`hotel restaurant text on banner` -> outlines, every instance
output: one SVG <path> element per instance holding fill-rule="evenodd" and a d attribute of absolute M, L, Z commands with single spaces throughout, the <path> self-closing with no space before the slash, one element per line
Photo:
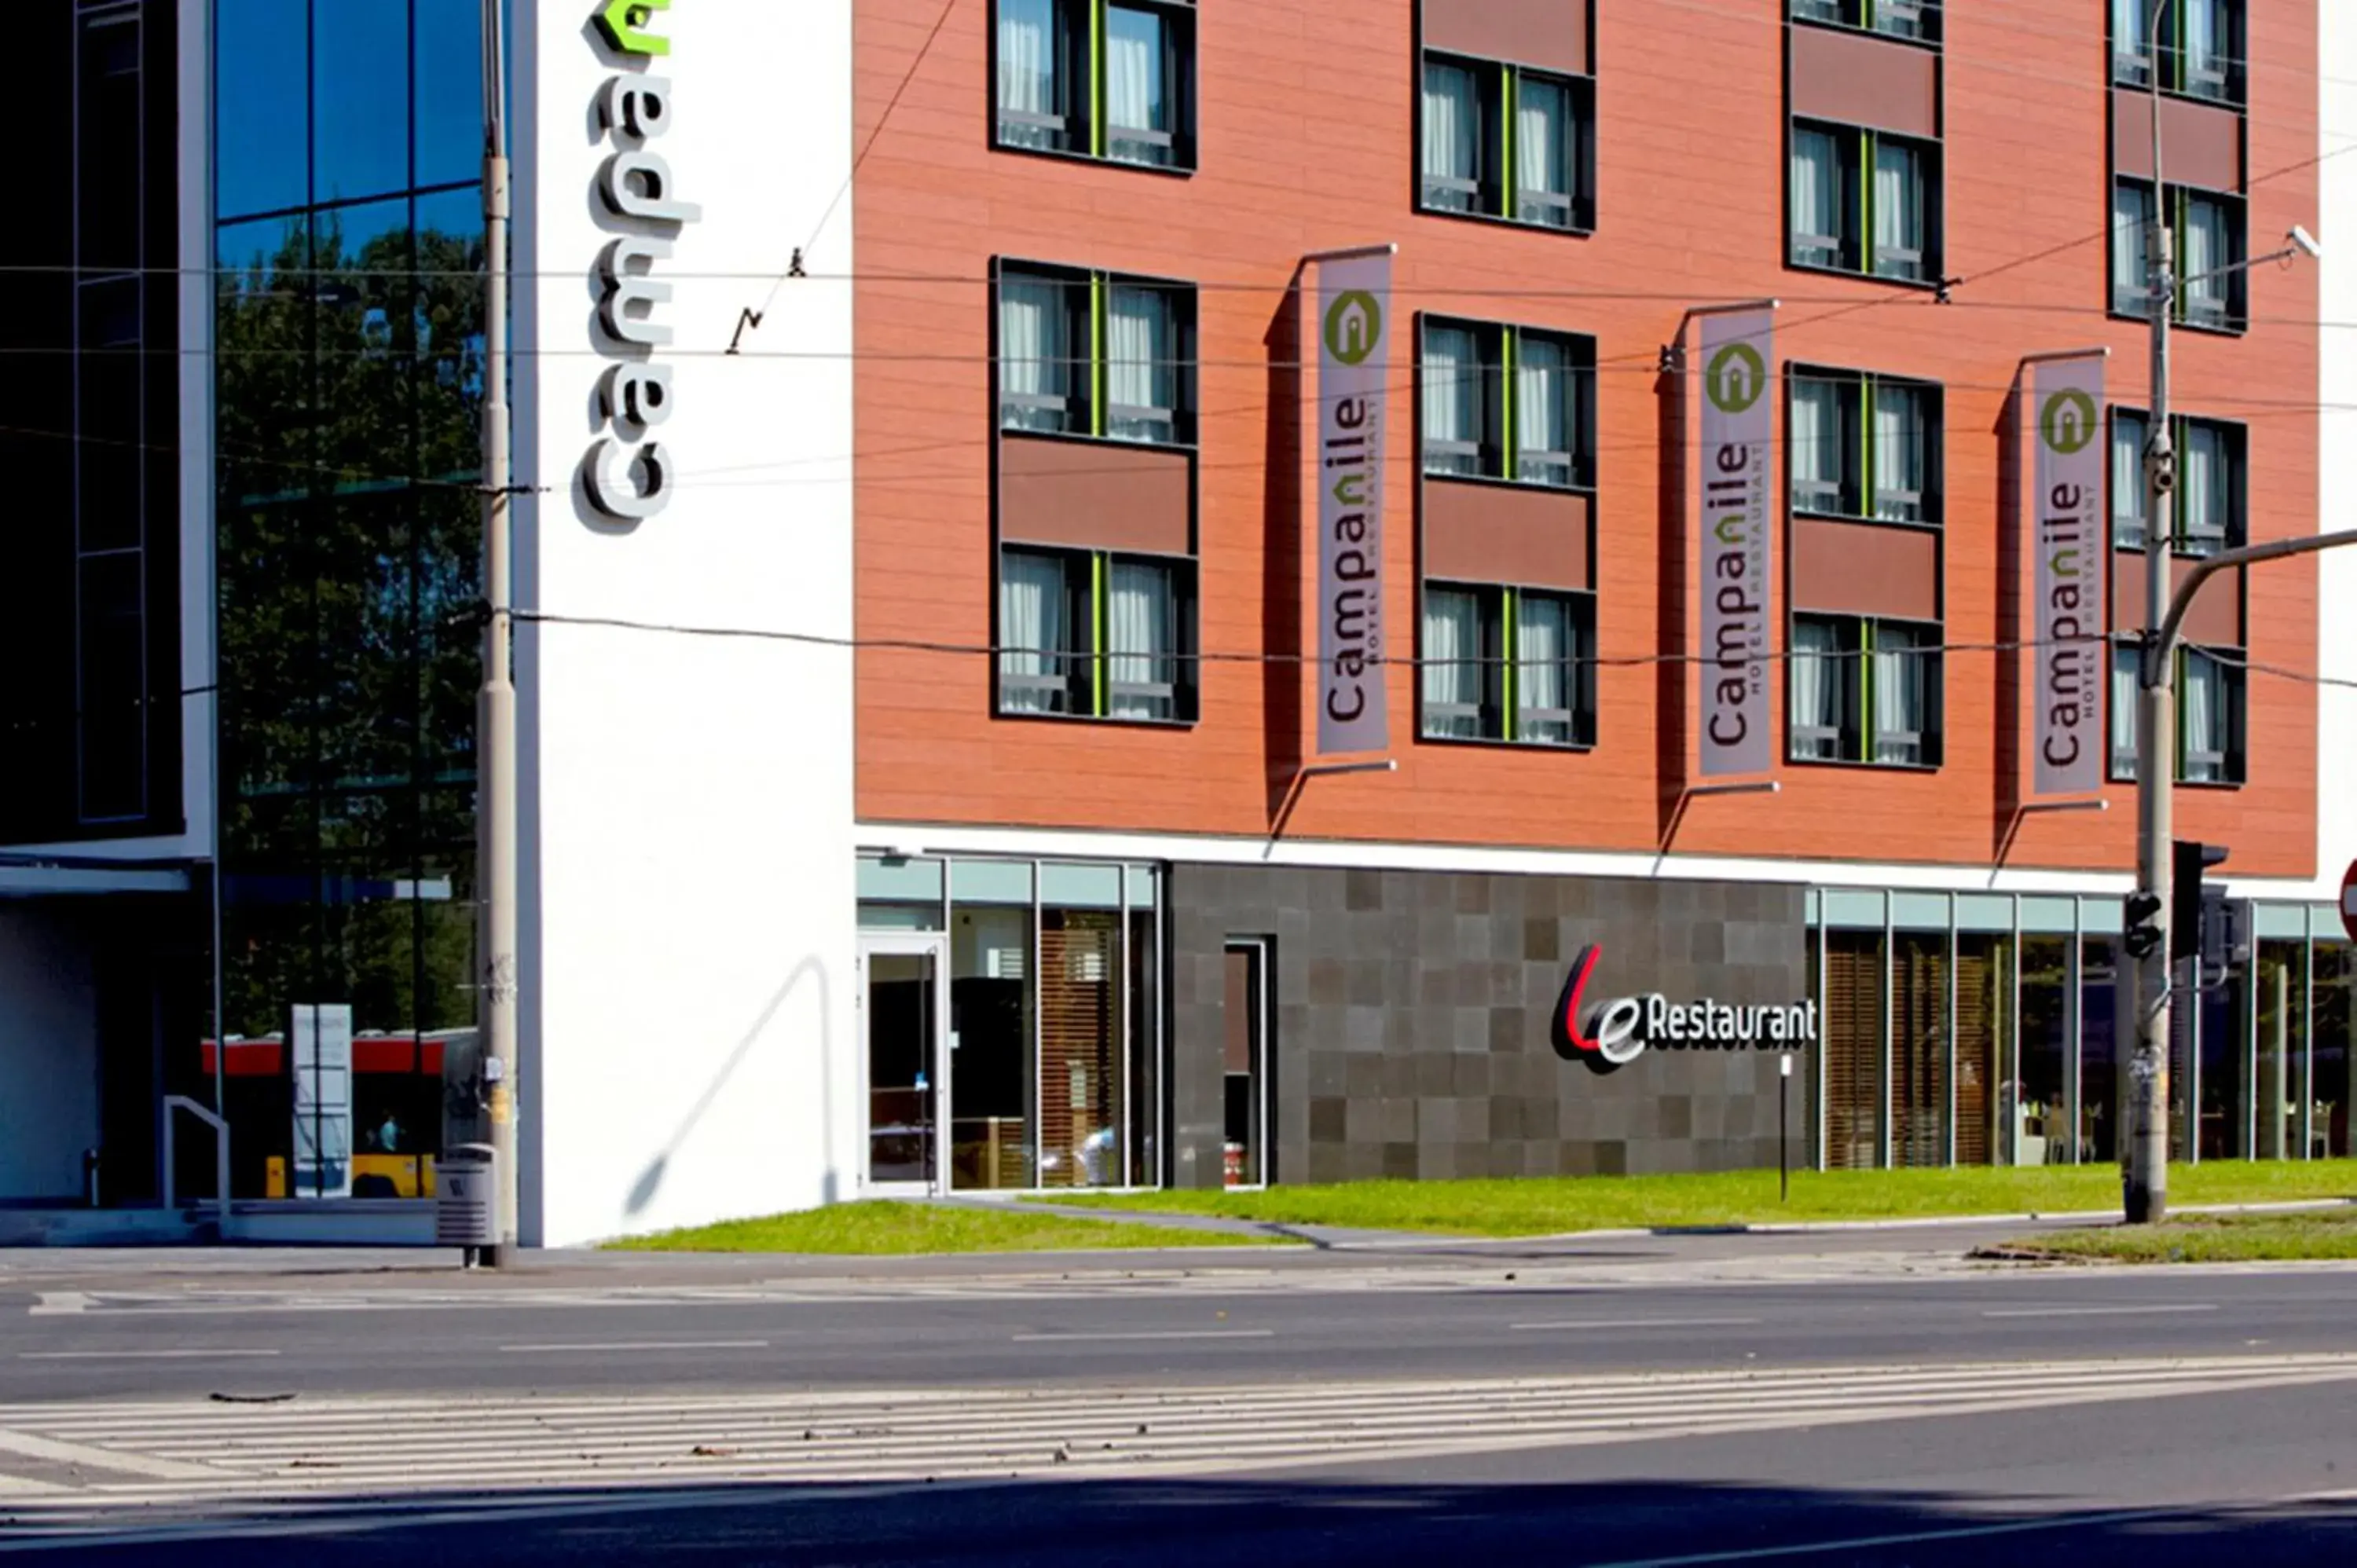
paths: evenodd
<path fill-rule="evenodd" d="M 1383 498 L 1391 263 L 1387 253 L 1320 263 L 1318 422 L 1316 475 L 1319 533 L 1318 754 L 1330 755 L 1383 750 L 1389 744 L 1385 651 Z"/>
<path fill-rule="evenodd" d="M 1702 597 L 1700 768 L 1705 778 L 1765 773 L 1772 767 L 1770 613 L 1772 399 L 1770 395 L 1773 317 L 1769 310 L 1705 316 L 1701 328 L 1703 366 L 1701 549 L 1699 558 Z"/>
<path fill-rule="evenodd" d="M 2034 381 L 2035 489 L 2027 553 L 2033 561 L 2034 603 L 2023 619 L 2037 642 L 2033 699 L 2034 797 L 2090 794 L 2104 784 L 2104 694 L 2107 676 L 2104 492 L 2108 446 L 2102 437 L 2105 362 L 2090 356 L 2039 363 Z"/>

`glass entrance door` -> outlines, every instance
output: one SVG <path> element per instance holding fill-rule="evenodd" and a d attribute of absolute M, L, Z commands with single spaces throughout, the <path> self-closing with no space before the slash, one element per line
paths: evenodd
<path fill-rule="evenodd" d="M 862 1008 L 866 1036 L 867 1122 L 866 1189 L 933 1193 L 941 1187 L 942 1150 L 940 1109 L 947 1093 L 948 1054 L 944 1047 L 947 1014 L 946 941 L 939 936 L 869 936 L 861 939 Z"/>

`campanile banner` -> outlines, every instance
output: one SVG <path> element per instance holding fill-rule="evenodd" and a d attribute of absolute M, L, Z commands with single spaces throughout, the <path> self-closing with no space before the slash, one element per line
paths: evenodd
<path fill-rule="evenodd" d="M 1387 252 L 1319 263 L 1319 417 L 1317 464 L 1319 535 L 1318 754 L 1330 755 L 1383 750 L 1389 746 L 1385 651 L 1383 501 L 1391 261 Z"/>
<path fill-rule="evenodd" d="M 1701 772 L 1706 778 L 1765 773 L 1772 767 L 1770 610 L 1772 408 L 1770 369 L 1772 360 L 1773 313 L 1764 309 L 1705 316 L 1701 329 L 1704 373 L 1701 444 L 1703 467 L 1700 569 L 1703 599 L 1702 635 Z"/>
<path fill-rule="evenodd" d="M 2099 790 L 2104 780 L 2104 694 L 2107 678 L 2104 513 L 2106 446 L 2101 439 L 2105 361 L 2089 356 L 2040 362 L 2034 372 L 2035 495 L 2028 517 L 2032 533 L 2022 553 L 2035 563 L 2024 575 L 2034 596 L 2022 618 L 2036 642 L 2033 712 L 2034 798 L 2085 794 Z"/>

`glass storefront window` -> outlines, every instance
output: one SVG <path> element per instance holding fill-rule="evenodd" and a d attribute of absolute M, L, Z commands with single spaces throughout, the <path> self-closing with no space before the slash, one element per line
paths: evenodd
<path fill-rule="evenodd" d="M 2114 966 L 2115 939 L 2089 937 L 2083 941 L 2078 1035 L 2080 1047 L 2079 1142 L 2071 1157 L 2077 1163 L 2110 1163 L 2118 1160 L 2119 1098 L 2121 1079 L 2116 1031 L 2118 975 Z"/>
<path fill-rule="evenodd" d="M 2357 1099 L 2357 1051 L 2352 1051 L 2352 992 L 2357 992 L 2357 952 L 2347 942 L 2319 940 L 2312 947 L 2311 1016 L 2314 1125 L 2319 1152 L 2330 1158 L 2351 1157 L 2351 1107 Z"/>
<path fill-rule="evenodd" d="M 1893 1164 L 1900 1166 L 1937 1166 L 1948 1164 L 1947 1115 L 1950 1040 L 1950 969 L 1945 929 L 1936 932 L 1901 930 L 1894 936 L 1891 983 L 1891 1151 Z"/>
<path fill-rule="evenodd" d="M 2021 1025 L 2017 1100 L 2013 1113 L 2012 1144 L 2017 1165 L 2029 1165 L 2069 1163 L 2072 1155 L 2068 1074 L 2071 960 L 2069 938 L 2025 934 L 2020 948 L 2020 997 Z"/>
<path fill-rule="evenodd" d="M 1824 996 L 1822 1015 L 1825 1130 L 1824 1162 L 1832 1169 L 1871 1169 L 1882 1164 L 1882 1105 L 1885 1048 L 1884 998 L 1886 948 L 1883 933 L 1835 929 L 1825 933 Z"/>
<path fill-rule="evenodd" d="M 1028 909 L 960 906 L 952 917 L 951 1121 L 951 1186 L 965 1189 L 1018 1189 L 1037 1186 L 1032 1136 L 1034 1097 L 1032 918 Z M 1017 866 L 1028 884 L 1030 868 Z"/>
<path fill-rule="evenodd" d="M 2208 1160 L 2248 1158 L 2251 1151 L 2247 1134 L 2254 1116 L 2250 1067 L 2251 987 L 2248 968 L 2239 968 L 2222 983 L 2205 987 L 2198 1007 L 2199 1046 L 2200 1158 Z M 2176 1101 L 2185 1090 L 2173 1083 L 2171 1098 Z"/>
<path fill-rule="evenodd" d="M 2011 936 L 1968 930 L 1958 936 L 1955 963 L 1955 1163 L 1966 1166 L 2011 1162 L 2007 1140 L 2016 1099 L 2008 1064 L 2014 961 Z"/>
<path fill-rule="evenodd" d="M 2253 1106 L 2255 1135 L 2251 1153 L 2259 1159 L 2307 1158 L 2311 1151 L 2309 1131 L 2315 1108 L 2308 1091 L 2309 1047 L 2306 944 L 2298 941 L 2263 941 L 2255 953 L 2255 1038 L 2254 1044 Z"/>

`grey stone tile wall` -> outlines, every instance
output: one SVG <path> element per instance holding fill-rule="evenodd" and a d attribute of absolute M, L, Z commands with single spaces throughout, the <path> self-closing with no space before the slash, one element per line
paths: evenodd
<path fill-rule="evenodd" d="M 1651 1051 L 1609 1077 L 1556 1057 L 1549 1026 L 1572 958 L 1592 942 L 1604 950 L 1587 1001 L 1660 991 L 1674 1001 L 1789 1004 L 1807 995 L 1803 887 L 1769 885 L 1178 865 L 1169 876 L 1173 1011 L 1169 1085 L 1174 1186 L 1215 1187 L 1222 1180 L 1224 947 L 1233 938 L 1274 941 L 1273 1178 L 1280 1182 L 1771 1168 L 1777 1162 L 1778 1056 L 1770 1051 Z M 1807 1145 L 1814 1053 L 1803 1054 L 1791 1088 L 1794 1163 Z"/>

